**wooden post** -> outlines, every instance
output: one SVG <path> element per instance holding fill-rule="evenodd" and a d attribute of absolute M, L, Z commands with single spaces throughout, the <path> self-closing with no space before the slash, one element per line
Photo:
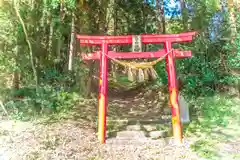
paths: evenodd
<path fill-rule="evenodd" d="M 107 99 L 107 92 L 108 74 L 108 56 L 107 58 L 108 50 L 108 44 L 104 43 L 102 45 L 102 49 L 100 61 L 101 66 L 100 71 L 100 80 L 99 84 L 100 90 L 99 96 L 98 119 L 98 138 L 100 142 L 100 143 L 104 144 L 105 143 L 106 131 L 106 123 Z"/>
<path fill-rule="evenodd" d="M 176 77 L 176 73 L 174 61 L 174 53 L 172 52 L 168 54 L 166 58 L 166 67 L 168 74 L 168 84 L 170 95 L 170 101 L 172 109 L 172 119 L 173 135 L 175 139 L 177 144 L 181 144 L 182 142 L 182 130 L 180 112 L 180 108 L 178 100 L 178 91 Z M 172 43 L 168 41 L 164 43 L 164 45 L 166 53 L 170 51 L 172 48 Z"/>

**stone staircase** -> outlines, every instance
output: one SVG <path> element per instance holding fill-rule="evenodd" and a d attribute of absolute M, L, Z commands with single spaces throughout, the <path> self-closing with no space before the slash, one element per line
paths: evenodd
<path fill-rule="evenodd" d="M 115 129 L 114 131 L 108 130 L 108 140 L 111 139 L 126 141 L 139 141 L 158 140 L 171 136 L 171 131 L 172 131 L 170 122 L 166 123 L 168 121 L 163 122 L 162 120 L 142 120 L 138 121 L 134 124 L 132 124 L 133 122 L 131 121 L 127 123 L 118 126 L 120 127 Z"/>
<path fill-rule="evenodd" d="M 129 141 L 134 140 L 134 141 L 157 140 L 165 139 L 172 136 L 171 113 L 171 107 L 160 107 L 152 108 L 155 106 L 153 103 L 149 103 L 150 109 L 145 106 L 141 110 L 141 103 L 133 107 L 126 112 L 124 116 L 120 116 L 124 110 L 119 110 L 119 114 L 115 117 L 107 117 L 107 136 L 108 140 L 113 139 L 121 141 L 125 141 L 125 140 Z M 189 123 L 190 120 L 189 115 L 189 109 L 188 104 L 180 94 L 179 98 L 181 121 L 184 123 Z M 151 117 L 154 119 L 147 119 L 147 117 Z M 116 112 L 116 110 L 114 110 L 112 114 Z M 126 107 L 125 105 L 125 109 L 132 106 Z M 117 109 L 122 108 L 118 106 Z M 149 110 L 152 113 L 148 113 Z M 161 110 L 161 112 L 158 111 Z M 116 119 L 119 118 L 119 120 Z M 143 103 L 146 101 L 142 102 Z"/>

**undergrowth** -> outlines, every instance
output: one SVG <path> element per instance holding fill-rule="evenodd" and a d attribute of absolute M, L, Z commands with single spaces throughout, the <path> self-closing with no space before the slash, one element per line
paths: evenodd
<path fill-rule="evenodd" d="M 235 155 L 231 155 L 227 153 L 223 153 L 219 152 L 219 148 L 217 147 L 218 143 L 227 142 L 235 142 L 239 140 L 240 132 L 240 101 L 239 97 L 230 96 L 225 94 L 218 94 L 212 97 L 203 97 L 191 100 L 195 107 L 195 115 L 192 121 L 189 125 L 185 126 L 184 132 L 186 137 L 191 137 L 195 139 L 195 143 L 191 145 L 192 150 L 199 154 L 201 157 L 209 159 L 224 159 L 228 157 L 230 159 Z"/>
<path fill-rule="evenodd" d="M 26 120 L 35 119 L 41 116 L 48 116 L 52 114 L 55 114 L 67 112 L 71 110 L 73 106 L 75 106 L 82 96 L 81 92 L 76 89 L 76 85 L 72 85 L 75 83 L 74 75 L 68 74 L 63 74 L 52 69 L 51 71 L 42 74 L 41 78 L 42 78 L 40 86 L 31 86 L 31 81 L 23 81 L 21 87 L 17 89 L 13 89 L 10 87 L 2 86 L 0 90 L 1 92 L 1 99 L 3 102 L 4 106 L 9 113 L 10 118 L 20 120 Z"/>
<path fill-rule="evenodd" d="M 35 118 L 42 115 L 49 115 L 55 113 L 66 112 L 70 110 L 77 102 L 80 96 L 78 93 L 74 92 L 69 92 L 67 91 L 63 88 L 57 88 L 57 89 L 49 85 L 44 85 L 46 86 L 39 86 L 37 93 L 35 89 L 36 88 L 22 88 L 16 91 L 8 91 L 11 92 L 11 96 L 6 99 L 5 102 L 5 106 L 10 113 L 11 118 L 21 120 L 28 120 L 32 118 Z"/>

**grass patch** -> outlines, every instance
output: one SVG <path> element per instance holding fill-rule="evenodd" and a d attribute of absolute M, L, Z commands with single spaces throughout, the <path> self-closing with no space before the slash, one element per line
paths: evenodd
<path fill-rule="evenodd" d="M 188 125 L 184 127 L 184 132 L 185 136 L 189 136 L 195 138 L 195 143 L 191 145 L 192 150 L 196 152 L 199 155 L 204 158 L 211 159 L 220 159 L 224 157 L 229 157 L 228 153 L 223 153 L 217 145 L 219 143 L 225 143 L 239 139 L 240 133 L 240 99 L 237 97 L 231 97 L 227 95 L 217 95 L 213 97 L 206 97 L 200 98 L 194 101 L 194 104 L 198 104 L 195 108 L 197 112 L 197 116 L 192 118 L 195 119 Z"/>
<path fill-rule="evenodd" d="M 123 121 L 119 121 L 109 120 L 107 122 L 107 133 L 109 137 L 115 137 L 117 133 L 118 132 L 122 130 L 126 127 L 127 122 Z"/>
<path fill-rule="evenodd" d="M 54 150 L 58 146 L 61 144 L 61 137 L 58 135 L 51 135 L 53 136 L 47 135 L 42 141 L 43 148 L 47 150 L 50 149 Z"/>
<path fill-rule="evenodd" d="M 86 160 L 103 160 L 101 158 L 97 157 L 90 157 Z"/>
<path fill-rule="evenodd" d="M 202 140 L 198 140 L 193 144 L 191 145 L 191 149 L 196 152 L 202 157 L 210 159 L 211 158 L 217 158 L 218 156 L 214 146 L 214 142 L 212 140 L 208 139 L 207 140 L 201 139 Z"/>
<path fill-rule="evenodd" d="M 0 136 L 5 136 L 9 135 L 9 131 L 4 129 L 1 129 L 0 127 Z"/>
<path fill-rule="evenodd" d="M 42 158 L 41 157 L 41 153 L 38 152 L 40 151 L 33 151 L 31 152 L 26 155 L 26 159 L 29 160 L 34 160 Z"/>

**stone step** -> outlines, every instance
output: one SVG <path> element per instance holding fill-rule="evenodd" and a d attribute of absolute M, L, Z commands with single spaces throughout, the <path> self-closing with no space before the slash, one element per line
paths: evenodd
<path fill-rule="evenodd" d="M 146 132 L 156 131 L 157 129 L 156 125 L 152 125 L 150 124 L 148 125 L 143 125 L 144 130 L 148 131 Z"/>
<path fill-rule="evenodd" d="M 164 147 L 168 144 L 166 140 L 165 139 L 161 139 L 155 140 L 147 138 L 141 139 L 125 139 L 127 140 L 123 139 L 111 138 L 106 140 L 106 144 L 111 145 L 116 145 L 120 147 L 120 146 L 124 146 L 128 145 L 129 146 L 133 145 L 134 146 L 139 145 L 137 146 L 145 145 L 143 146 L 147 145 L 151 145 L 155 146 L 157 145 L 159 147 Z"/>
<path fill-rule="evenodd" d="M 131 140 L 138 139 L 146 139 L 147 137 L 146 138 L 146 133 L 143 131 L 120 131 L 118 132 L 117 133 L 116 138 L 119 139 Z"/>
<path fill-rule="evenodd" d="M 140 130 L 148 132 L 152 131 L 156 131 L 157 129 L 157 124 L 152 124 L 144 125 L 137 124 L 133 125 L 128 125 L 126 128 L 127 131 L 142 131 Z"/>
<path fill-rule="evenodd" d="M 140 131 L 140 130 L 148 132 L 160 130 L 167 130 L 171 128 L 171 124 L 146 124 L 144 125 L 140 124 L 136 124 L 134 125 L 128 125 L 126 126 L 126 130 L 131 131 Z"/>
<path fill-rule="evenodd" d="M 149 137 L 153 139 L 166 138 L 168 133 L 168 131 L 166 130 L 162 130 L 160 131 L 153 131 L 149 132 Z"/>
<path fill-rule="evenodd" d="M 155 119 L 143 119 L 135 118 L 119 119 L 108 119 L 107 117 L 107 122 L 110 122 L 123 123 L 127 125 L 132 125 L 139 124 L 143 125 L 154 124 L 166 124 L 171 123 L 171 115 L 167 115 L 163 118 Z"/>
<path fill-rule="evenodd" d="M 140 131 L 121 131 L 117 132 L 116 139 L 129 140 L 135 140 L 139 139 L 143 140 L 149 138 L 153 139 L 166 138 L 168 135 L 168 131 L 166 130 L 163 130 L 159 131 L 151 131 L 147 133 L 148 132 Z"/>
<path fill-rule="evenodd" d="M 168 136 L 171 130 L 171 126 L 163 125 L 159 124 L 153 125 L 143 125 L 137 124 L 135 125 L 130 125 L 126 126 L 126 130 L 124 131 L 120 131 L 116 134 L 118 138 L 122 138 L 123 137 L 124 139 L 128 139 L 128 138 L 132 139 L 144 137 L 148 137 L 154 139 L 164 138 Z"/>
<path fill-rule="evenodd" d="M 133 125 L 128 125 L 126 128 L 127 131 L 141 131 L 142 130 L 142 126 L 140 124 L 137 124 Z"/>

